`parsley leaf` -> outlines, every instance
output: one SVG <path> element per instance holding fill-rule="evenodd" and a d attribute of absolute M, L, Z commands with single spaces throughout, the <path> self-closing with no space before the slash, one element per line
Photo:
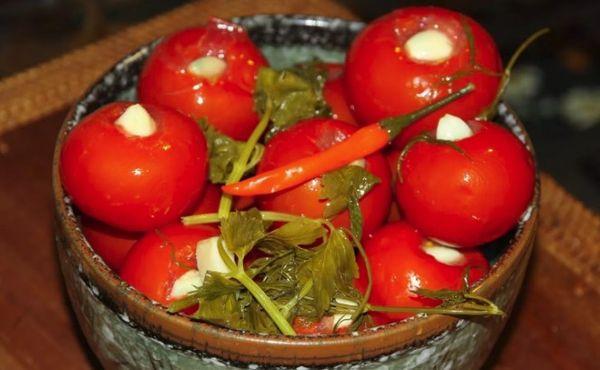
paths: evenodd
<path fill-rule="evenodd" d="M 262 68 L 259 72 L 256 86 L 255 99 L 255 108 L 261 115 L 265 110 L 267 98 L 273 101 L 273 112 L 271 118 L 271 127 L 267 130 L 266 138 L 269 139 L 278 132 L 286 129 L 300 120 L 317 116 L 330 116 L 330 109 L 323 96 L 322 90 L 327 77 L 327 70 L 323 67 L 316 63 L 308 63 L 280 71 L 269 68 Z"/>
<path fill-rule="evenodd" d="M 358 275 L 358 268 L 356 262 L 352 243 L 343 231 L 339 229 L 332 228 L 329 237 L 326 242 L 314 250 L 314 255 L 300 266 L 297 271 L 299 285 L 302 286 L 310 280 L 314 281 L 310 296 L 313 301 L 313 305 L 318 317 L 322 317 L 330 308 L 332 301 L 336 296 L 352 290 L 352 282 Z"/>
<path fill-rule="evenodd" d="M 337 170 L 329 172 L 323 175 L 322 180 L 323 188 L 321 194 L 321 199 L 329 199 L 324 210 L 324 218 L 331 218 L 348 208 L 350 213 L 351 229 L 355 236 L 360 239 L 362 232 L 362 216 L 359 205 L 359 200 L 372 189 L 372 187 L 380 182 L 378 178 L 362 167 L 354 165 L 349 165 Z"/>
<path fill-rule="evenodd" d="M 224 277 L 222 273 L 208 271 L 205 277 L 203 285 L 187 296 L 188 299 L 193 298 L 199 306 L 193 317 L 214 323 L 222 326 L 231 327 L 248 327 L 244 322 L 244 316 L 243 307 L 238 300 L 243 292 L 244 287 L 235 281 Z"/>
<path fill-rule="evenodd" d="M 241 330 L 249 330 L 261 333 L 269 333 L 274 334 L 279 332 L 276 326 L 259 304 L 255 301 L 250 292 L 240 284 L 234 280 L 226 278 L 223 274 L 212 272 L 208 272 L 204 281 L 204 285 L 192 294 L 198 303 L 198 309 L 192 317 L 226 327 Z"/>
<path fill-rule="evenodd" d="M 348 207 L 350 222 L 350 229 L 352 233 L 356 236 L 356 238 L 360 240 L 362 237 L 362 232 L 363 218 L 359 203 L 359 199 L 353 194 L 350 194 L 348 201 Z"/>
<path fill-rule="evenodd" d="M 235 162 L 240 156 L 244 146 L 246 143 L 241 141 L 237 141 L 222 133 L 202 119 L 198 122 L 204 132 L 208 147 L 209 161 L 209 178 L 212 183 L 217 184 L 222 184 L 226 183 L 227 179 L 233 168 Z M 261 158 L 264 151 L 264 146 L 260 144 L 256 144 L 251 158 L 245 170 L 249 171 L 257 165 Z"/>
<path fill-rule="evenodd" d="M 457 315 L 498 315 L 503 316 L 504 312 L 493 302 L 473 292 L 470 286 L 469 281 L 470 267 L 467 267 L 463 274 L 463 287 L 459 290 L 441 289 L 437 290 L 433 290 L 421 288 L 414 290 L 413 292 L 423 297 L 441 301 L 440 305 L 434 308 L 441 313 L 445 313 Z"/>
<path fill-rule="evenodd" d="M 230 214 L 228 218 L 221 221 L 221 231 L 222 237 L 225 242 L 227 248 L 233 252 L 241 260 L 256 244 L 260 240 L 265 237 L 266 233 L 265 226 L 260 212 L 255 208 L 244 212 L 234 212 Z"/>
<path fill-rule="evenodd" d="M 271 232 L 269 237 L 294 245 L 311 245 L 319 239 L 325 236 L 326 231 L 320 222 L 318 221 L 307 218 L 302 218 L 285 224 Z"/>

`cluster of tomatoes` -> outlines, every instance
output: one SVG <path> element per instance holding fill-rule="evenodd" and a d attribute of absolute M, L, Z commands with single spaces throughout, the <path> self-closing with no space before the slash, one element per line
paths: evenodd
<path fill-rule="evenodd" d="M 379 178 L 379 182 L 359 201 L 363 217 L 363 240 L 373 273 L 372 305 L 429 307 L 437 302 L 414 295 L 414 289 L 460 289 L 465 268 L 472 283 L 487 274 L 490 265 L 476 247 L 502 236 L 514 226 L 532 198 L 535 178 L 532 155 L 510 131 L 494 123 L 476 119 L 495 99 L 503 70 L 495 43 L 481 25 L 465 15 L 436 7 L 412 7 L 395 10 L 368 25 L 353 42 L 344 65 L 327 65 L 329 77 L 322 92 L 333 113 L 331 118 L 309 118 L 276 135 L 268 142 L 257 172 L 263 172 L 324 150 L 348 138 L 359 126 L 419 109 L 471 83 L 475 85 L 475 91 L 408 126 L 386 151 L 369 155 L 358 164 Z M 164 306 L 176 299 L 172 294 L 173 283 L 195 264 L 197 242 L 220 234 L 213 226 L 184 227 L 178 220 L 183 215 L 216 212 L 221 194 L 220 187 L 207 181 L 207 143 L 197 120 L 201 118 L 235 140 L 246 140 L 260 119 L 252 105 L 257 72 L 268 63 L 240 26 L 214 19 L 205 26 L 183 30 L 166 38 L 147 60 L 138 83 L 138 103 L 114 102 L 85 117 L 70 133 L 63 144 L 60 167 L 63 186 L 82 213 L 83 232 L 94 249 L 126 282 Z M 285 191 L 236 202 L 240 206 L 321 218 L 326 202 L 321 198 L 322 180 L 318 177 Z M 376 323 L 385 323 L 403 318 L 407 315 L 375 314 Z M 336 226 L 350 226 L 347 210 L 332 219 Z M 358 261 L 362 273 L 356 284 L 360 290 L 366 286 L 363 261 Z"/>

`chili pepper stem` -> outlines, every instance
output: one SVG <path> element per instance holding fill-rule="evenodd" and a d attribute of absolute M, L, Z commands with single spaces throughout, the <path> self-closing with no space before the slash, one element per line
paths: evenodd
<path fill-rule="evenodd" d="M 450 94 L 436 102 L 411 113 L 395 117 L 387 118 L 381 121 L 380 125 L 386 129 L 390 137 L 390 141 L 394 139 L 404 128 L 413 122 L 424 117 L 425 116 L 458 99 L 467 94 L 475 89 L 475 86 L 471 83 L 454 93 Z"/>
<path fill-rule="evenodd" d="M 496 109 L 509 83 L 512 71 L 512 70 L 518 59 L 525 50 L 535 41 L 542 36 L 550 32 L 550 28 L 543 28 L 530 35 L 516 50 L 511 57 L 502 75 L 497 94 L 491 104 L 480 114 L 478 118 L 486 120 L 491 119 L 496 112 Z"/>

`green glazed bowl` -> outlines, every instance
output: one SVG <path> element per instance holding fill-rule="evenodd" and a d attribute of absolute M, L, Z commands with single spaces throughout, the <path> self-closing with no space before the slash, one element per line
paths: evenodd
<path fill-rule="evenodd" d="M 506 322 L 507 317 L 461 319 L 438 315 L 417 317 L 360 332 L 341 335 L 292 337 L 252 334 L 218 327 L 171 314 L 124 283 L 94 252 L 83 236 L 77 212 L 72 206 L 61 185 L 59 174 L 59 155 L 66 135 L 83 117 L 101 106 L 114 100 L 135 99 L 134 88 L 143 63 L 153 48 L 154 42 L 135 51 L 120 61 L 86 92 L 69 113 L 59 133 L 53 164 L 53 187 L 57 225 L 56 240 L 60 264 L 69 296 L 79 323 L 90 346 L 104 367 L 124 369 L 206 369 L 219 367 L 256 369 L 269 366 L 303 368 L 316 366 L 340 369 L 361 368 L 403 368 L 476 369 L 484 363 Z M 274 66 L 280 67 L 317 57 L 330 62 L 343 62 L 344 52 L 363 24 L 358 22 L 316 16 L 258 15 L 234 20 L 244 26 Z M 510 312 L 522 283 L 537 227 L 539 192 L 538 186 L 533 200 L 517 227 L 502 239 L 485 247 L 485 252 L 492 263 L 492 270 L 475 289 L 478 294 L 491 299 L 506 312 Z M 499 120 L 505 124 L 531 149 L 531 144 L 523 126 L 509 108 L 502 104 L 499 108 Z"/>

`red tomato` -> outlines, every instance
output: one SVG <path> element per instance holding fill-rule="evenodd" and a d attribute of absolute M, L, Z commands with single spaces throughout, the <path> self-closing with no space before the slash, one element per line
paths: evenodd
<path fill-rule="evenodd" d="M 535 170 L 531 154 L 519 140 L 505 128 L 490 122 L 471 121 L 468 123 L 475 135 L 454 143 L 464 152 L 462 153 L 447 145 L 421 142 L 415 144 L 408 152 L 401 165 L 402 182 L 396 181 L 396 194 L 398 202 L 404 212 L 406 219 L 426 236 L 439 239 L 463 247 L 471 247 L 494 240 L 507 232 L 516 224 L 532 198 L 535 181 Z"/>
<path fill-rule="evenodd" d="M 397 179 L 398 173 L 398 167 L 399 163 L 398 161 L 401 154 L 401 150 L 393 149 L 386 153 L 386 157 L 391 172 L 392 178 L 392 182 L 393 180 L 394 184 Z"/>
<path fill-rule="evenodd" d="M 207 153 L 205 138 L 199 126 L 192 120 L 168 108 L 149 105 L 143 106 L 156 123 L 156 132 L 148 137 L 131 136 L 114 123 L 132 103 L 116 102 L 108 105 L 85 117 L 69 134 L 64 142 L 61 155 L 60 169 L 62 182 L 67 192 L 82 212 L 114 227 L 129 231 L 145 231 L 175 220 L 196 202 L 202 191 L 206 179 Z"/>
<path fill-rule="evenodd" d="M 132 246 L 141 236 L 141 234 L 128 232 L 116 229 L 86 216 L 83 216 L 81 220 L 82 224 L 82 231 L 87 240 L 94 250 L 112 270 L 118 271 L 122 264 L 128 252 Z"/>
<path fill-rule="evenodd" d="M 219 186 L 209 182 L 206 186 L 204 193 L 201 197 L 199 202 L 191 214 L 198 214 L 215 213 L 218 211 L 220 200 L 222 193 Z"/>
<path fill-rule="evenodd" d="M 387 218 L 386 223 L 394 222 L 403 220 L 403 217 L 399 208 L 396 201 L 392 200 L 392 201 L 390 205 L 390 211 Z"/>
<path fill-rule="evenodd" d="M 267 65 L 267 61 L 240 26 L 217 19 L 211 19 L 205 26 L 182 30 L 168 37 L 159 44 L 148 59 L 141 73 L 138 88 L 138 96 L 141 102 L 169 106 L 196 119 L 205 118 L 221 132 L 237 140 L 246 140 L 260 119 L 254 110 L 253 95 L 257 73 L 260 68 Z M 188 68 L 193 61 L 206 56 L 218 58 L 226 62 L 226 69 L 213 81 L 193 73 Z"/>
<path fill-rule="evenodd" d="M 259 173 L 281 166 L 290 162 L 322 151 L 344 140 L 356 131 L 356 126 L 337 120 L 322 118 L 314 118 L 299 122 L 291 128 L 278 134 L 267 144 L 263 158 L 258 169 Z M 322 188 L 320 176 L 288 190 L 258 198 L 259 208 L 264 210 L 284 212 L 315 218 L 323 217 L 326 201 L 320 199 Z M 377 153 L 366 157 L 366 169 L 382 181 L 373 187 L 360 201 L 360 206 L 363 216 L 363 234 L 366 236 L 382 224 L 388 214 L 391 197 L 390 176 L 386 161 L 381 154 Z M 349 213 L 345 211 L 333 218 L 333 225 L 349 227 Z"/>
<path fill-rule="evenodd" d="M 328 79 L 324 85 L 323 90 L 323 95 L 332 112 L 332 118 L 355 124 L 357 123 L 353 116 L 348 103 L 342 76 L 344 65 L 329 63 L 325 65 L 328 71 Z"/>
<path fill-rule="evenodd" d="M 191 213 L 196 215 L 210 213 L 217 213 L 219 206 L 222 193 L 219 186 L 208 182 L 203 195 L 197 205 Z M 233 208 L 236 210 L 245 210 L 252 207 L 254 204 L 254 197 L 234 197 Z"/>
<path fill-rule="evenodd" d="M 405 222 L 396 222 L 386 225 L 374 233 L 373 237 L 365 243 L 365 250 L 371 266 L 373 283 L 371 296 L 369 301 L 372 305 L 406 307 L 432 307 L 438 305 L 440 302 L 418 296 L 410 291 L 420 288 L 433 290 L 444 289 L 462 289 L 464 269 L 469 267 L 469 281 L 474 282 L 482 278 L 489 270 L 489 265 L 481 253 L 474 251 L 462 252 L 466 261 L 463 266 L 452 266 L 441 263 L 421 249 L 425 240 L 418 231 Z M 380 325 L 413 316 L 412 314 L 393 314 L 375 312 L 370 313 L 376 324 Z M 364 261 L 359 257 L 359 266 L 360 276 L 356 283 L 358 290 L 365 291 L 367 284 L 367 279 Z"/>
<path fill-rule="evenodd" d="M 350 123 L 355 124 L 357 123 L 352 114 L 349 106 L 344 88 L 343 82 L 341 76 L 332 80 L 328 80 L 325 84 L 323 90 L 323 95 L 328 105 L 330 106 L 333 118 Z"/>
<path fill-rule="evenodd" d="M 190 269 L 196 268 L 196 246 L 199 241 L 218 235 L 218 231 L 214 227 L 203 225 L 186 227 L 179 223 L 175 223 L 146 233 L 132 248 L 126 258 L 120 271 L 120 275 L 123 280 L 149 298 L 167 307 L 173 300 L 169 295 L 176 280 Z"/>
<path fill-rule="evenodd" d="M 318 63 L 322 66 L 327 70 L 327 79 L 330 80 L 336 79 L 342 76 L 342 75 L 344 71 L 344 64 L 339 63 L 321 62 L 323 63 Z"/>
<path fill-rule="evenodd" d="M 334 327 L 337 324 L 334 321 L 334 316 L 325 316 L 319 321 L 311 321 L 305 318 L 297 316 L 293 319 L 292 325 L 297 335 L 309 335 L 330 334 L 334 334 Z M 335 331 L 335 333 L 339 334 L 348 333 L 348 326 L 345 325 L 341 327 L 341 322 Z"/>
<path fill-rule="evenodd" d="M 234 197 L 234 201 L 233 205 L 234 209 L 239 210 L 246 210 L 254 206 L 255 204 L 255 198 L 253 197 L 249 196 L 247 197 Z"/>
<path fill-rule="evenodd" d="M 432 129 L 443 114 L 450 113 L 469 119 L 473 118 L 492 102 L 498 89 L 502 67 L 499 53 L 491 36 L 476 22 L 463 14 L 437 7 L 408 7 L 393 11 L 369 24 L 354 41 L 347 56 L 344 77 L 349 100 L 353 104 L 357 118 L 364 123 L 375 122 L 384 118 L 411 112 L 429 104 L 471 83 L 477 87 L 475 91 L 418 121 L 405 130 L 394 143 L 402 147 L 409 138 L 420 132 Z M 416 59 L 407 52 L 406 43 L 413 35 L 426 30 L 436 30 L 441 32 L 451 41 L 452 51 L 447 59 L 431 62 Z M 471 28 L 475 49 L 471 51 L 463 22 Z M 480 67 L 473 67 L 469 55 L 474 51 L 474 64 Z M 481 72 L 481 67 L 493 73 Z"/>

